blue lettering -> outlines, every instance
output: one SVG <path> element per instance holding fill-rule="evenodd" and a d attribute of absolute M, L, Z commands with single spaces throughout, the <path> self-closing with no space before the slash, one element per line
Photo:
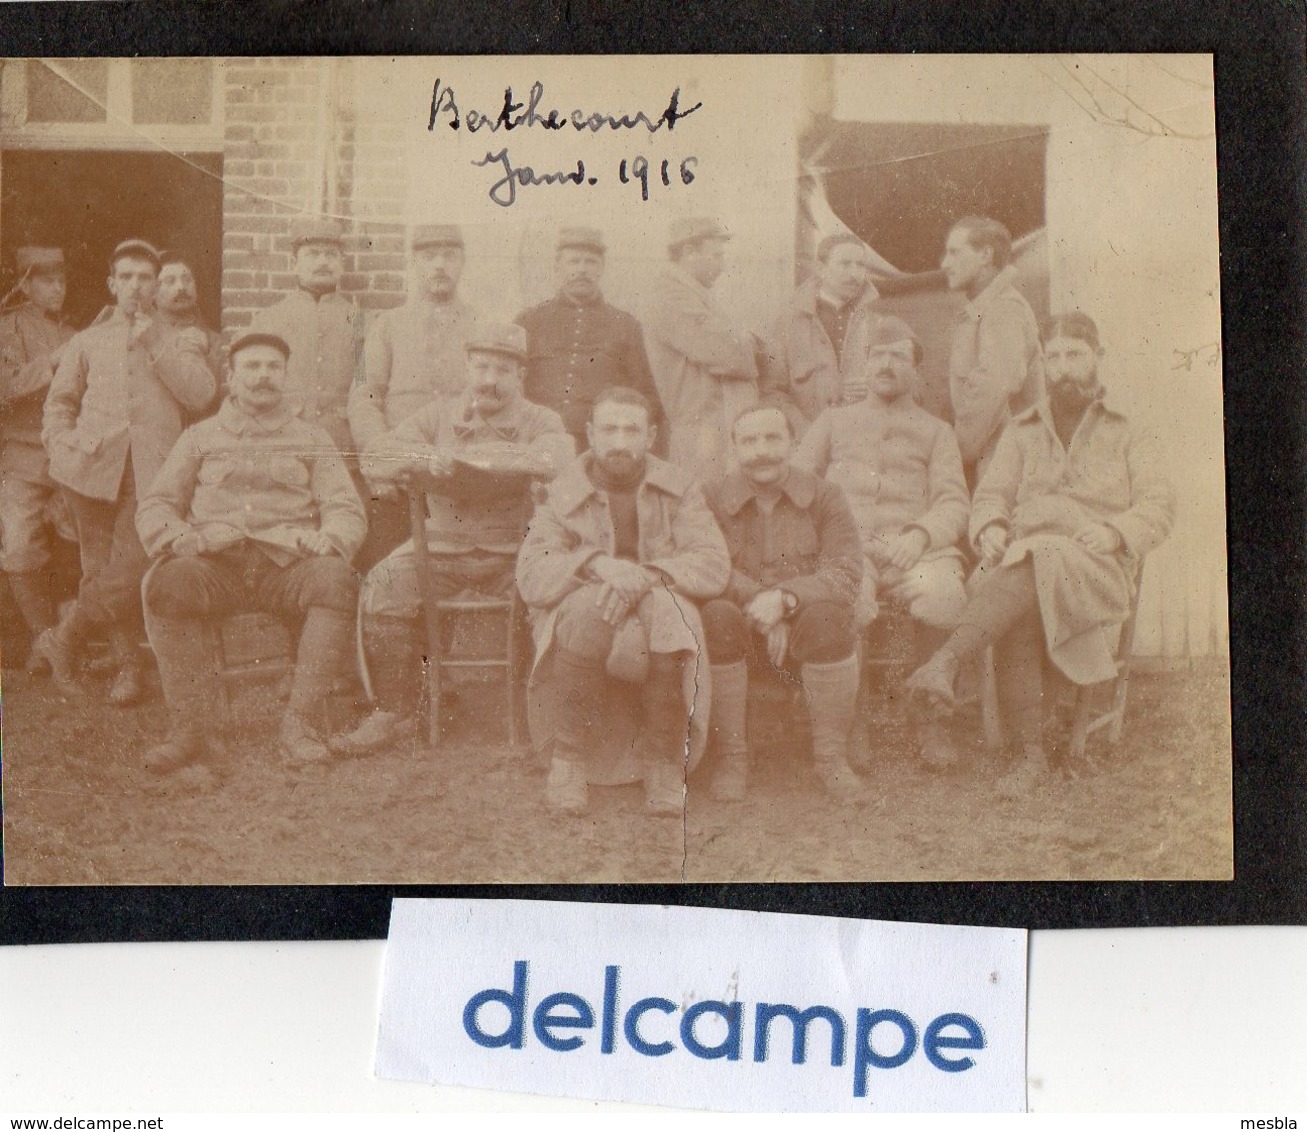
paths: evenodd
<path fill-rule="evenodd" d="M 706 1000 L 689 1006 L 684 1015 L 680 1027 L 681 1039 L 686 1049 L 698 1058 L 712 1060 L 724 1057 L 732 1062 L 740 1060 L 742 1006 L 739 1002 L 727 1003 L 716 1000 Z M 713 1013 L 725 1019 L 728 1033 L 722 1042 L 714 1046 L 706 1046 L 697 1039 L 694 1032 L 696 1020 L 706 1013 Z"/>
<path fill-rule="evenodd" d="M 784 1017 L 791 1022 L 793 1029 L 792 1063 L 797 1065 L 806 1063 L 808 1025 L 817 1018 L 825 1019 L 831 1026 L 831 1065 L 835 1068 L 844 1064 L 846 1032 L 844 1017 L 831 1007 L 819 1005 L 801 1011 L 789 1004 L 758 1003 L 755 1010 L 755 1029 L 754 1062 L 763 1062 L 768 1058 L 769 1027 L 773 1018 Z"/>
<path fill-rule="evenodd" d="M 644 1040 L 638 1030 L 640 1018 L 649 1010 L 658 1010 L 671 1015 L 677 1011 L 676 1004 L 667 999 L 659 997 L 649 997 L 637 1001 L 627 1013 L 624 1022 L 624 1034 L 629 1045 L 640 1054 L 650 1057 L 663 1056 L 672 1052 L 675 1047 L 670 1041 L 651 1043 Z"/>
<path fill-rule="evenodd" d="M 887 1009 L 872 1011 L 860 1008 L 857 1013 L 854 1061 L 854 1097 L 863 1097 L 867 1095 L 867 1068 L 894 1069 L 906 1063 L 915 1051 L 917 1044 L 917 1030 L 911 1019 L 900 1011 Z M 872 1045 L 872 1032 L 880 1023 L 890 1023 L 898 1026 L 903 1036 L 901 1048 L 897 1053 L 888 1056 L 877 1053 Z"/>
<path fill-rule="evenodd" d="M 601 1053 L 610 1055 L 614 1052 L 620 969 L 617 965 L 607 965 L 605 969 L 604 997 L 602 1010 Z"/>
<path fill-rule="evenodd" d="M 538 1005 L 533 1016 L 533 1029 L 540 1042 L 549 1049 L 562 1052 L 574 1050 L 583 1045 L 584 1039 L 579 1036 L 560 1038 L 550 1033 L 550 1028 L 592 1028 L 594 1024 L 594 1013 L 588 1002 L 578 995 L 566 992 L 560 992 L 546 996 Z M 554 1009 L 568 1007 L 575 1014 L 556 1014 Z"/>
<path fill-rule="evenodd" d="M 938 1053 L 942 1049 L 980 1050 L 985 1046 L 983 1030 L 977 1021 L 968 1015 L 959 1013 L 946 1013 L 938 1017 L 928 1025 L 923 1038 L 923 1050 L 930 1063 L 938 1069 L 947 1072 L 960 1072 L 970 1068 L 976 1063 L 972 1057 L 948 1058 Z M 942 1031 L 948 1026 L 957 1026 L 966 1031 L 966 1036 L 962 1037 L 942 1035 Z"/>
<path fill-rule="evenodd" d="M 514 962 L 514 980 L 512 992 L 496 989 L 486 989 L 476 993 L 468 1000 L 463 1013 L 463 1026 L 469 1037 L 479 1045 L 489 1048 L 508 1046 L 515 1049 L 521 1049 L 523 1045 L 528 973 L 528 961 L 521 960 Z M 496 1035 L 487 1034 L 481 1027 L 478 1018 L 479 1009 L 488 1002 L 499 1002 L 506 1006 L 509 1012 L 510 1023 L 503 1033 Z"/>

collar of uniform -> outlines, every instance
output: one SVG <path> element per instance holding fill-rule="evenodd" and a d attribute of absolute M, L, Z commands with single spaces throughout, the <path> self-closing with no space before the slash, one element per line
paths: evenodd
<path fill-rule="evenodd" d="M 816 318 L 820 296 L 820 283 L 816 276 L 801 283 L 794 293 L 793 305 L 795 309 Z M 847 310 L 852 311 L 868 306 L 879 297 L 879 293 L 869 279 L 860 296 L 844 308 L 835 307 L 836 310 Z"/>
<path fill-rule="evenodd" d="M 292 295 L 310 303 L 316 307 L 320 303 L 336 300 L 345 301 L 339 290 L 338 286 L 320 295 L 298 284 Z"/>
<path fill-rule="evenodd" d="M 604 306 L 605 301 L 601 291 L 596 298 L 587 302 L 577 301 L 567 297 L 559 291 L 554 294 L 547 302 L 551 305 L 569 310 L 596 310 Z"/>
<path fill-rule="evenodd" d="M 243 436 L 252 431 L 271 433 L 278 431 L 295 416 L 290 406 L 283 402 L 274 413 L 260 418 L 252 417 L 239 408 L 230 396 L 222 403 L 216 415 L 218 422 L 224 430 L 236 436 Z"/>
<path fill-rule="evenodd" d="M 162 321 L 171 328 L 180 329 L 194 327 L 202 327 L 198 310 L 192 310 L 189 314 L 175 315 L 167 311 L 159 310 L 159 315 Z"/>
<path fill-rule="evenodd" d="M 1025 422 L 1042 421 L 1051 432 L 1056 432 L 1047 396 L 1035 405 L 1021 412 L 1014 418 L 1014 422 Z M 1086 415 L 1093 414 L 1113 417 L 1123 421 L 1127 419 L 1124 413 L 1107 401 L 1107 392 L 1101 385 L 1095 398 L 1086 409 Z"/>
<path fill-rule="evenodd" d="M 514 441 L 518 439 L 522 431 L 525 399 L 521 397 L 505 408 L 492 420 L 476 413 L 469 417 L 469 413 L 473 400 L 473 394 L 469 391 L 461 400 L 461 405 L 451 429 L 455 436 L 462 439 L 475 435 L 479 426 L 489 427 L 501 440 Z"/>
<path fill-rule="evenodd" d="M 599 490 L 589 478 L 588 472 L 593 456 L 589 451 L 568 466 L 548 485 L 549 496 L 561 514 L 569 514 L 575 511 Z M 637 491 L 647 487 L 679 498 L 688 491 L 691 481 L 686 472 L 649 454 L 646 458 L 645 475 Z"/>
<path fill-rule="evenodd" d="M 731 515 L 736 515 L 748 502 L 756 497 L 755 489 L 742 472 L 735 471 L 728 474 L 721 484 L 718 497 L 724 510 Z M 792 465 L 781 490 L 800 511 L 811 507 L 817 491 L 817 477 Z"/>
<path fill-rule="evenodd" d="M 707 303 L 714 302 L 711 290 L 703 285 L 677 263 L 668 263 L 666 269 L 667 275 L 677 282 L 691 289 Z"/>
<path fill-rule="evenodd" d="M 979 320 L 1002 292 L 1015 285 L 1017 274 L 1015 265 L 1009 264 L 999 272 L 977 296 L 965 305 L 962 311 L 962 317 Z"/>

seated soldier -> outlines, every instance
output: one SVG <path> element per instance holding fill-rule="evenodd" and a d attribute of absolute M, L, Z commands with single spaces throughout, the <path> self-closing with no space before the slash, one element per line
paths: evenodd
<path fill-rule="evenodd" d="M 842 490 L 788 463 L 794 445 L 793 426 L 781 408 L 763 403 L 742 411 L 732 427 L 732 443 L 739 470 L 707 490 L 707 500 L 725 536 L 733 567 L 725 594 L 703 606 L 703 621 L 712 665 L 713 695 L 711 729 L 717 740 L 719 767 L 711 788 L 714 797 L 734 801 L 744 797 L 749 756 L 745 739 L 749 657 L 763 655 L 777 669 L 795 661 L 809 702 L 815 768 L 829 792 L 837 798 L 855 795 L 858 780 L 846 761 L 846 747 L 859 685 L 853 612 L 862 572 L 861 539 Z"/>
<path fill-rule="evenodd" d="M 1094 321 L 1078 311 L 1050 319 L 1043 334 L 1049 393 L 1046 400 L 1014 418 L 1000 439 L 974 497 L 970 525 L 972 542 L 987 568 L 973 591 L 954 634 L 907 682 L 911 695 L 947 708 L 952 704 L 954 682 L 961 660 L 994 644 L 1000 701 L 1022 751 L 1017 766 L 999 782 L 1000 792 L 1013 797 L 1041 783 L 1048 769 L 1043 742 L 1043 654 L 1075 685 L 1088 685 L 1115 678 L 1114 640 L 1116 628 L 1128 615 L 1139 560 L 1166 539 L 1175 516 L 1173 487 L 1158 472 L 1149 441 L 1106 403 L 1097 368 L 1103 353 Z"/>
<path fill-rule="evenodd" d="M 526 331 L 511 323 L 487 323 L 473 330 L 466 344 L 468 387 L 462 394 L 436 398 L 366 450 L 361 467 L 369 482 L 391 485 L 411 472 L 435 478 L 439 486 L 428 496 L 427 542 L 437 597 L 449 598 L 468 590 L 496 598 L 512 593 L 516 557 L 531 508 L 528 488 L 530 479 L 548 479 L 574 456 L 573 443 L 557 413 L 527 401 L 522 394 Z M 411 538 L 371 569 L 362 585 L 361 602 L 363 640 L 376 706 L 356 730 L 333 741 L 333 750 L 346 755 L 376 751 L 412 734 L 420 683 L 422 646 L 418 620 L 423 605 Z"/>
<path fill-rule="evenodd" d="M 208 747 L 215 708 L 216 679 L 206 636 L 206 622 L 254 609 L 301 623 L 293 682 L 279 737 L 291 766 L 320 762 L 330 756 L 312 722 L 350 653 L 358 584 L 349 562 L 365 535 L 364 510 L 333 440 L 324 429 L 298 419 L 283 395 L 289 347 L 281 337 L 265 333 L 244 333 L 232 343 L 229 393 L 216 415 L 189 428 L 179 437 L 136 512 L 136 527 L 146 551 L 157 560 L 144 583 L 145 626 L 156 657 L 171 723 L 167 739 L 144 756 L 147 768 L 162 773 L 201 759 Z"/>
<path fill-rule="evenodd" d="M 960 455 L 952 429 L 913 400 L 923 351 L 917 337 L 903 321 L 893 316 L 882 318 L 873 331 L 866 376 L 868 384 L 865 399 L 824 410 L 797 447 L 793 464 L 821 475 L 844 490 L 858 524 L 865 562 L 855 621 L 861 630 L 879 617 L 881 600 L 896 602 L 914 619 L 919 660 L 929 656 L 956 623 L 965 602 L 962 557 L 957 545 L 966 529 L 968 502 Z M 948 765 L 956 756 L 942 718 L 935 713 L 920 721 L 918 738 L 923 758 L 932 765 Z"/>
<path fill-rule="evenodd" d="M 589 787 L 612 738 L 629 750 L 640 739 L 641 767 L 649 812 L 662 817 L 683 814 L 685 773 L 694 755 L 694 732 L 707 712 L 691 710 L 709 702 L 708 675 L 694 661 L 703 652 L 697 602 L 720 595 L 729 577 L 730 563 L 724 540 L 700 492 L 685 471 L 648 454 L 656 436 L 649 399 L 627 387 L 610 387 L 596 397 L 588 430 L 590 450 L 563 471 L 536 509 L 518 559 L 517 581 L 531 616 L 537 646 L 532 695 L 543 707 L 531 720 L 536 748 L 553 752 L 545 799 L 555 809 L 576 814 L 587 808 Z M 628 698 L 616 684 L 638 692 L 638 737 L 623 709 Z"/>

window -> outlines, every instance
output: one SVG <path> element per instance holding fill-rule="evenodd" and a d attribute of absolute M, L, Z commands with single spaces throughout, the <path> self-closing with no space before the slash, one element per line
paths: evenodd
<path fill-rule="evenodd" d="M 109 61 L 102 59 L 86 60 L 26 61 L 27 120 L 31 122 L 52 123 L 75 123 L 106 122 L 107 113 Z"/>
<path fill-rule="evenodd" d="M 132 105 L 132 121 L 138 124 L 184 124 L 207 123 L 212 115 L 213 89 L 213 69 L 210 59 L 140 59 L 132 61 L 131 75 Z"/>

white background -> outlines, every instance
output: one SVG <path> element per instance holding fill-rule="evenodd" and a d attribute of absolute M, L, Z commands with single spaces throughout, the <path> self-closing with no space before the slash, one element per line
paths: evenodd
<path fill-rule="evenodd" d="M 192 1112 L 435 1112 L 488 1107 L 538 1111 L 621 1107 L 375 1080 L 371 1075 L 384 942 L 347 943 L 73 945 L 0 949 L 0 1113 L 81 1114 Z M 1031 936 L 1028 1075 L 1031 1110 L 1053 1112 L 1081 1110 L 1239 1113 L 1307 1116 L 1307 928 L 1210 928 L 1035 932 Z"/>

